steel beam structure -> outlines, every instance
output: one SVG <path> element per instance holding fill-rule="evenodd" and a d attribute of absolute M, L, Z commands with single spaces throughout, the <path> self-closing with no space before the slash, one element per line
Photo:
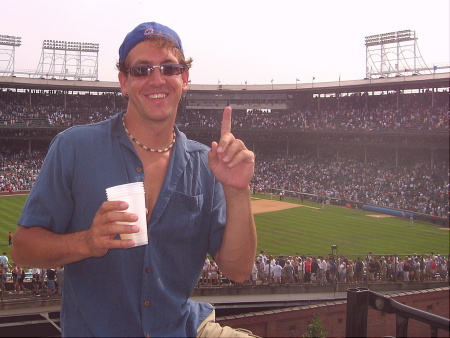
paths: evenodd
<path fill-rule="evenodd" d="M 48 40 L 44 40 L 42 50 L 41 58 L 36 71 L 32 76 L 44 79 L 56 79 L 69 80 L 67 79 L 81 80 L 85 79 L 98 81 L 98 60 L 99 44 L 95 43 L 70 42 L 66 41 Z"/>
<path fill-rule="evenodd" d="M 366 78 L 379 77 L 381 78 L 386 77 L 425 74 L 431 74 L 440 68 L 448 68 L 448 65 L 442 67 L 436 65 L 430 66 L 426 64 L 422 57 L 418 47 L 416 32 L 413 30 L 404 30 L 368 36 L 365 37 L 366 53 Z"/>
<path fill-rule="evenodd" d="M 0 74 L 6 75 L 10 75 L 14 76 L 15 58 L 15 48 L 21 45 L 21 37 L 12 36 L 8 35 L 0 35 Z"/>

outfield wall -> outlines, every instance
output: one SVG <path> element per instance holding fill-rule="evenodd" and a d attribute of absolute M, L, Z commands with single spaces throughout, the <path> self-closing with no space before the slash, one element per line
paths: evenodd
<path fill-rule="evenodd" d="M 368 211 L 376 212 L 378 213 L 382 213 L 399 217 L 404 217 L 410 220 L 412 216 L 414 220 L 417 218 L 415 214 L 410 212 L 404 212 L 399 210 L 387 208 L 385 207 L 381 207 L 369 205 L 363 205 L 362 209 Z"/>
<path fill-rule="evenodd" d="M 402 210 L 389 208 L 385 207 L 380 207 L 373 205 L 366 205 L 361 202 L 357 201 L 334 198 L 327 197 L 326 203 L 337 206 L 349 206 L 349 204 L 351 208 L 362 208 L 366 207 L 371 208 L 380 208 L 379 211 L 366 209 L 364 210 L 381 213 L 388 214 L 398 217 L 402 217 Z M 407 216 L 408 220 L 412 214 L 414 219 L 415 220 L 431 223 L 445 227 L 449 227 L 449 217 L 435 217 L 431 215 L 416 212 L 406 211 Z M 274 188 L 271 191 L 275 194 L 276 198 L 282 190 L 286 194 L 283 196 L 296 199 L 300 199 L 300 195 L 304 195 L 305 199 L 313 202 L 320 203 L 319 199 L 322 197 L 314 194 L 302 193 L 296 191 L 292 191 Z M 265 193 L 270 193 L 266 191 Z"/>

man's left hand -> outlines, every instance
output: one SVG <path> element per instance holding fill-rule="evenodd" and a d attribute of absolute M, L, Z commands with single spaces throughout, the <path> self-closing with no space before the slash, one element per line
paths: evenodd
<path fill-rule="evenodd" d="M 221 130 L 221 137 L 219 143 L 212 141 L 211 149 L 208 156 L 209 166 L 215 176 L 224 186 L 240 189 L 247 188 L 254 174 L 255 157 L 254 153 L 246 148 L 245 144 L 240 140 L 235 138 L 231 132 L 231 119 L 232 111 L 231 107 L 224 108 Z"/>

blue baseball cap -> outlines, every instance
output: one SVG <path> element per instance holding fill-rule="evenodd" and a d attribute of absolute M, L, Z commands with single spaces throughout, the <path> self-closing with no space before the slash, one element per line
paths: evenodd
<path fill-rule="evenodd" d="M 159 24 L 155 22 L 147 22 L 139 25 L 126 36 L 124 40 L 119 49 L 119 61 L 123 61 L 126 57 L 132 48 L 144 40 L 153 35 L 160 36 L 172 42 L 181 52 L 183 54 L 182 44 L 180 39 L 177 33 L 170 28 L 166 26 Z"/>

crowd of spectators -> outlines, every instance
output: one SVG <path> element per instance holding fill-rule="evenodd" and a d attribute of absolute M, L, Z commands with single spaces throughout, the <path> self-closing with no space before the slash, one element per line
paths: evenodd
<path fill-rule="evenodd" d="M 257 154 L 256 172 L 253 184 L 257 190 L 279 189 L 314 195 L 322 198 L 346 200 L 445 217 L 449 215 L 448 198 L 448 161 L 436 160 L 432 168 L 429 160 L 418 160 L 396 166 L 388 163 L 388 156 L 371 157 L 368 162 L 345 156 L 313 156 L 305 154 L 283 155 L 279 152 L 276 156 L 261 153 Z M 378 95 L 356 94 L 340 97 L 338 102 L 336 97 L 317 97 L 293 104 L 298 106 L 285 111 L 254 110 L 238 111 L 233 115 L 234 128 L 284 129 L 317 130 L 369 131 L 414 129 L 425 131 L 448 130 L 449 93 L 444 91 L 432 93 L 428 90 L 417 93 L 402 94 L 390 93 Z M 10 90 L 0 90 L 0 125 L 22 124 L 26 125 L 65 126 L 98 122 L 124 109 L 125 103 L 119 93 L 92 94 L 68 93 L 60 91 L 33 91 L 17 92 Z M 34 150 L 31 154 L 24 150 L 13 152 L 5 146 L 0 149 L 0 191 L 30 190 L 46 152 Z M 198 110 L 180 109 L 176 123 L 181 127 L 195 126 L 220 129 L 221 111 L 210 112 Z"/>
<path fill-rule="evenodd" d="M 280 111 L 267 109 L 235 110 L 233 118 L 233 128 L 313 130 L 367 131 L 408 130 L 433 131 L 448 129 L 449 96 L 448 91 L 436 92 L 432 101 L 430 92 L 426 91 L 420 93 L 402 94 L 398 103 L 396 93 L 377 95 L 355 94 L 339 98 L 339 105 L 336 97 L 316 97 L 300 103 L 291 102 L 289 109 Z M 106 93 L 98 95 L 88 94 L 68 94 L 58 91 L 49 91 L 41 93 L 15 92 L 8 90 L 0 90 L 0 125 L 67 126 L 97 122 L 105 119 L 125 109 L 125 101 L 116 93 Z M 193 109 L 189 107 L 180 110 L 177 119 L 177 125 L 183 128 L 191 127 L 212 128 L 220 128 L 221 118 L 221 110 Z"/>
<path fill-rule="evenodd" d="M 447 281 L 449 277 L 449 262 L 448 257 L 433 253 L 423 256 L 415 254 L 400 257 L 396 255 L 382 255 L 374 256 L 370 254 L 365 257 L 356 257 L 352 259 L 344 255 L 337 256 L 332 254 L 326 256 L 298 255 L 287 256 L 281 255 L 275 258 L 269 254 L 268 258 L 263 250 L 255 261 L 251 278 L 252 285 L 256 285 L 258 281 L 262 284 L 315 284 L 320 285 L 342 283 L 350 283 L 393 282 L 432 281 L 436 280 Z"/>
<path fill-rule="evenodd" d="M 3 146 L 0 150 L 0 192 L 10 192 L 24 190 L 30 190 L 35 181 L 40 170 L 45 156 L 45 151 L 33 151 L 31 154 L 23 150 L 15 152 Z"/>
<path fill-rule="evenodd" d="M 330 199 L 350 201 L 408 211 L 445 217 L 449 217 L 449 206 L 448 201 L 449 195 L 448 162 L 443 161 L 434 164 L 432 169 L 429 161 L 419 161 L 397 167 L 389 163 L 389 158 L 378 158 L 366 163 L 341 155 L 338 161 L 334 155 L 306 158 L 299 156 L 271 155 L 257 154 L 255 173 L 253 182 L 255 191 L 269 192 L 282 190 L 317 196 L 318 200 Z"/>
<path fill-rule="evenodd" d="M 397 106 L 396 94 L 389 94 L 373 96 L 359 95 L 353 95 L 339 98 L 339 107 L 335 97 L 317 98 L 309 99 L 307 103 L 303 103 L 284 111 L 270 111 L 266 109 L 256 109 L 238 112 L 233 117 L 233 128 L 271 129 L 322 130 L 359 131 L 413 130 L 428 131 L 448 129 L 449 93 L 445 92 L 435 93 L 433 107 L 431 107 L 431 92 L 426 92 L 401 95 L 401 103 Z M 220 126 L 221 119 L 220 111 L 197 110 L 191 109 L 179 114 L 178 121 L 179 125 L 185 127 L 192 126 L 210 128 L 216 128 Z"/>
<path fill-rule="evenodd" d="M 306 255 L 292 255 L 266 256 L 265 251 L 261 251 L 254 263 L 252 273 L 244 284 L 259 285 L 291 285 L 298 284 L 303 285 L 307 284 L 320 285 L 344 283 L 355 284 L 361 284 L 387 282 L 412 282 L 435 281 L 449 281 L 449 260 L 446 256 L 432 253 L 427 255 L 412 254 L 403 256 L 391 255 L 379 255 L 375 256 L 370 253 L 364 257 L 348 257 L 344 255 L 339 256 L 332 254 L 322 256 Z M 199 286 L 218 286 L 232 282 L 225 279 L 213 261 L 206 258 L 202 275 L 199 280 Z"/>
<path fill-rule="evenodd" d="M 290 191 L 314 196 L 320 200 L 329 199 L 349 201 L 444 217 L 449 217 L 448 190 L 449 192 L 448 165 L 445 161 L 437 163 L 431 169 L 429 161 L 421 161 L 399 167 L 391 166 L 379 159 L 365 163 L 341 156 L 340 160 L 334 160 L 332 156 L 305 158 L 299 155 L 295 156 L 267 155 L 258 153 L 256 162 L 255 173 L 252 184 L 255 192 Z M 4 148 L 0 152 L 0 192 L 8 191 L 29 190 L 33 184 L 42 165 L 45 155 L 45 151 L 35 151 L 30 154 L 24 151 L 14 153 Z"/>
<path fill-rule="evenodd" d="M 51 126 L 73 126 L 71 125 L 94 123 L 106 119 L 115 114 L 125 109 L 125 104 L 123 98 L 119 95 L 112 93 L 106 93 L 98 95 L 86 94 L 67 94 L 61 91 L 29 92 L 17 92 L 9 90 L 0 90 L 0 124 L 5 126 L 10 125 Z"/>

